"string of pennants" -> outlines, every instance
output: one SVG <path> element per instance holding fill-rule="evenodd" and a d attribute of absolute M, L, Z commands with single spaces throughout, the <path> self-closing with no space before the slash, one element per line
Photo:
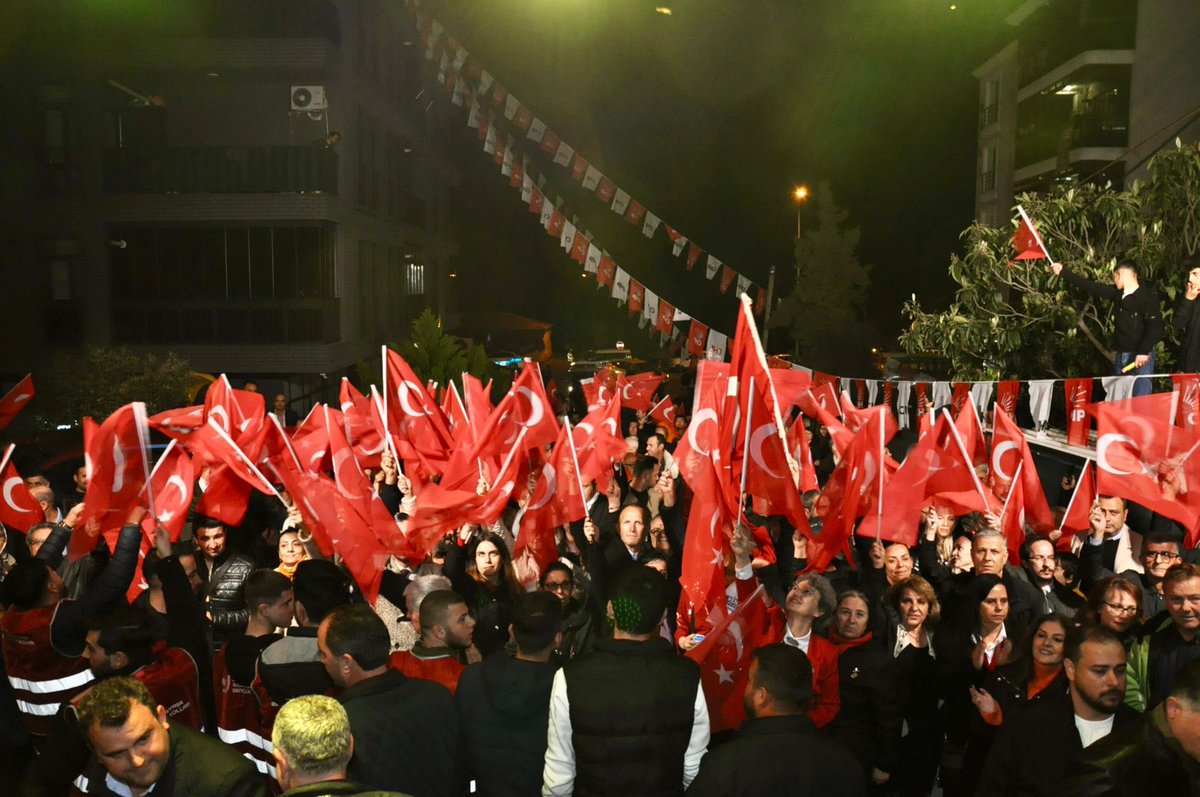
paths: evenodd
<path fill-rule="evenodd" d="M 737 292 L 755 296 L 754 312 L 761 317 L 766 305 L 766 290 L 684 236 L 611 181 L 537 117 L 486 70 L 436 20 L 421 11 L 419 0 L 406 0 L 407 9 L 420 35 L 420 44 L 426 61 L 437 64 L 437 79 L 454 105 L 468 109 L 467 127 L 476 131 L 485 153 L 491 155 L 512 188 L 516 188 L 549 235 L 556 237 L 569 256 L 597 278 L 600 287 L 610 287 L 613 299 L 627 304 L 631 313 L 640 313 L 639 324 L 676 341 L 682 335 L 673 323 L 691 321 L 686 341 L 690 354 L 724 357 L 729 338 L 659 295 L 621 268 L 588 230 L 580 229 L 578 217 L 566 211 L 566 201 L 548 186 L 546 177 L 518 151 L 528 141 L 571 173 L 571 178 L 652 239 L 660 226 L 665 227 L 675 257 L 687 250 L 686 266 L 690 271 L 704 254 L 706 278 L 716 279 L 723 294 L 736 284 Z"/>
<path fill-rule="evenodd" d="M 936 408 L 950 406 L 956 414 L 966 403 L 968 394 L 976 407 L 984 408 L 996 403 L 1014 418 L 1022 386 L 1026 386 L 1029 412 L 1037 432 L 1044 433 L 1048 426 L 1056 384 L 1062 383 L 1066 414 L 1068 444 L 1087 447 L 1093 412 L 1095 380 L 1099 379 L 1106 403 L 1132 398 L 1136 379 L 1170 379 L 1178 400 L 1177 425 L 1191 427 L 1200 422 L 1200 374 L 1117 375 L 1098 377 L 967 382 L 944 380 L 918 381 L 847 378 L 802 368 L 811 374 L 814 392 L 829 384 L 835 395 L 846 391 L 857 406 L 895 405 L 899 428 L 912 428 L 913 420 Z M 911 409 L 915 398 L 915 414 Z"/>

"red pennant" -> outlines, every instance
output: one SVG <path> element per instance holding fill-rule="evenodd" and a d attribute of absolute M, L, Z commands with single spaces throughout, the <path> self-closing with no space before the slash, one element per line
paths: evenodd
<path fill-rule="evenodd" d="M 589 166 L 588 162 L 580 154 L 576 153 L 573 160 L 571 175 L 572 179 L 577 182 L 581 182 Z"/>
<path fill-rule="evenodd" d="M 687 350 L 691 355 L 700 357 L 705 354 L 707 346 L 707 339 L 709 328 L 705 325 L 697 320 L 693 319 L 690 326 Z"/>
<path fill-rule="evenodd" d="M 1195 429 L 1197 425 L 1197 419 L 1200 412 L 1200 402 L 1197 397 L 1200 392 L 1200 378 L 1195 374 L 1172 374 L 1173 392 L 1177 395 L 1176 408 L 1176 424 L 1188 429 Z"/>
<path fill-rule="evenodd" d="M 616 184 L 606 177 L 602 177 L 599 182 L 596 189 L 595 194 L 600 201 L 606 204 L 610 203 L 614 196 L 616 189 Z"/>
<path fill-rule="evenodd" d="M 1045 259 L 1044 246 L 1038 233 L 1032 222 L 1021 208 L 1018 226 L 1013 238 L 1013 247 L 1016 253 L 1015 260 L 1040 259 Z"/>
<path fill-rule="evenodd" d="M 612 257 L 606 254 L 602 254 L 598 268 L 597 277 L 599 284 L 603 286 L 612 286 L 615 276 L 617 266 Z"/>
<path fill-rule="evenodd" d="M 641 313 L 644 305 L 645 287 L 638 281 L 631 279 L 630 282 L 628 300 L 628 308 L 630 312 L 634 314 Z"/>
<path fill-rule="evenodd" d="M 1064 387 L 1066 399 L 1067 425 L 1067 442 L 1072 446 L 1089 447 L 1089 435 L 1091 423 L 1088 412 L 1090 406 L 1093 387 L 1093 380 L 1089 378 L 1065 379 Z"/>
<path fill-rule="evenodd" d="M 624 219 L 630 224 L 636 226 L 641 226 L 646 213 L 646 208 L 636 200 L 631 200 L 627 209 L 624 215 Z"/>
<path fill-rule="evenodd" d="M 719 289 L 722 294 L 727 293 L 729 289 L 735 281 L 737 274 L 732 268 L 727 265 L 722 265 L 719 283 Z"/>
<path fill-rule="evenodd" d="M 695 243 L 689 242 L 688 246 L 687 263 L 687 270 L 692 270 L 696 263 L 702 251 Z"/>
<path fill-rule="evenodd" d="M 560 145 L 561 141 L 559 137 L 554 131 L 547 129 L 540 144 L 539 148 L 542 152 L 552 156 L 556 153 Z"/>
<path fill-rule="evenodd" d="M 664 334 L 669 334 L 673 328 L 675 309 L 669 302 L 660 297 L 659 301 L 658 316 L 656 326 L 657 331 Z"/>
<path fill-rule="evenodd" d="M 1017 403 L 1020 387 L 1020 382 L 1016 381 L 1002 381 L 997 383 L 996 398 L 996 404 L 1002 409 L 1011 417 L 1015 417 L 1017 409 Z"/>
<path fill-rule="evenodd" d="M 523 132 L 528 130 L 533 119 L 533 115 L 529 108 L 523 105 L 520 105 L 512 121 L 514 127 Z"/>

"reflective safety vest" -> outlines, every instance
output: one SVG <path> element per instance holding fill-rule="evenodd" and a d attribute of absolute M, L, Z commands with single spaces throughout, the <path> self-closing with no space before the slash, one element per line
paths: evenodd
<path fill-rule="evenodd" d="M 216 702 L 218 736 L 224 742 L 234 747 L 257 766 L 260 772 L 276 778 L 276 769 L 269 727 L 264 724 L 260 707 L 260 698 L 250 685 L 240 684 L 232 678 L 228 670 L 226 659 L 227 646 L 223 646 L 213 658 L 214 693 Z"/>
<path fill-rule="evenodd" d="M 191 655 L 181 648 L 167 647 L 161 643 L 154 651 L 156 661 L 132 673 L 132 677 L 144 684 L 157 702 L 164 707 L 169 721 L 177 721 L 198 731 L 203 731 L 203 716 L 200 698 L 198 669 Z"/>
<path fill-rule="evenodd" d="M 27 610 L 9 610 L 0 621 L 0 640 L 6 672 L 27 730 L 32 736 L 43 737 L 48 734 L 61 705 L 86 688 L 94 679 L 86 658 L 64 655 L 51 644 L 50 629 L 59 604 Z"/>

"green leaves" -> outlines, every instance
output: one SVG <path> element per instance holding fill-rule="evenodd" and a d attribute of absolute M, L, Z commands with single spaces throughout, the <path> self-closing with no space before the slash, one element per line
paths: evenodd
<path fill-rule="evenodd" d="M 1104 303 L 1094 308 L 1083 293 L 1067 289 L 1062 279 L 1051 276 L 1045 261 L 1012 262 L 1014 222 L 996 229 L 975 222 L 962 233 L 962 253 L 951 255 L 947 273 L 960 286 L 950 307 L 939 313 L 924 312 L 915 298 L 902 309 L 911 326 L 899 338 L 907 352 L 940 354 L 950 359 L 957 379 L 978 379 L 1002 377 L 1032 378 L 1103 373 L 1110 368 L 1111 311 Z M 1188 252 L 1200 251 L 1200 151 L 1182 147 L 1157 154 L 1148 165 L 1150 180 L 1133 184 L 1128 191 L 1113 191 L 1111 186 L 1079 185 L 1044 196 L 1025 194 L 1016 198 L 1032 218 L 1053 257 L 1075 273 L 1101 281 L 1111 280 L 1111 269 L 1119 259 L 1130 258 L 1140 265 L 1144 283 L 1155 285 L 1171 304 L 1182 284 L 1178 266 Z"/>

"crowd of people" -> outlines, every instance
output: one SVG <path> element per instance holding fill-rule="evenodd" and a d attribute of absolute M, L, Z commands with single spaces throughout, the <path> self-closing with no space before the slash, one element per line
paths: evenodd
<path fill-rule="evenodd" d="M 762 631 L 738 678 L 737 732 L 716 719 L 697 652 L 719 622 L 686 609 L 679 584 L 694 497 L 672 458 L 688 420 L 659 426 L 641 412 L 628 418 L 627 452 L 604 489 L 582 484 L 586 516 L 557 530 L 557 558 L 529 583 L 514 564 L 514 535 L 530 491 L 518 491 L 493 525 L 466 525 L 446 534 L 423 561 L 387 560 L 373 606 L 338 557 L 324 558 L 298 508 L 254 493 L 241 526 L 193 513 L 178 543 L 159 527 L 143 551 L 143 510 L 132 513 L 113 544 L 70 562 L 66 550 L 89 494 L 84 468 L 61 494 L 39 473 L 26 479 L 47 520 L 22 531 L 0 527 L 0 629 L 6 678 L 0 681 L 0 748 L 5 788 L 23 795 L 258 795 L 407 794 L 425 796 L 675 794 L 906 795 L 1188 794 L 1200 791 L 1200 558 L 1170 523 L 1135 532 L 1123 498 L 1100 495 L 1091 510 L 1088 530 L 1071 539 L 1027 533 L 1017 563 L 999 517 L 933 505 L 924 512 L 916 546 L 860 536 L 821 573 L 808 568 L 808 540 L 779 516 L 748 515 L 734 530 L 725 569 L 729 611 L 753 596 L 768 607 Z M 386 451 L 370 482 L 403 531 L 419 490 Z M 827 430 L 803 416 L 815 472 L 828 479 L 836 456 Z M 818 535 L 817 492 L 801 496 Z"/>

